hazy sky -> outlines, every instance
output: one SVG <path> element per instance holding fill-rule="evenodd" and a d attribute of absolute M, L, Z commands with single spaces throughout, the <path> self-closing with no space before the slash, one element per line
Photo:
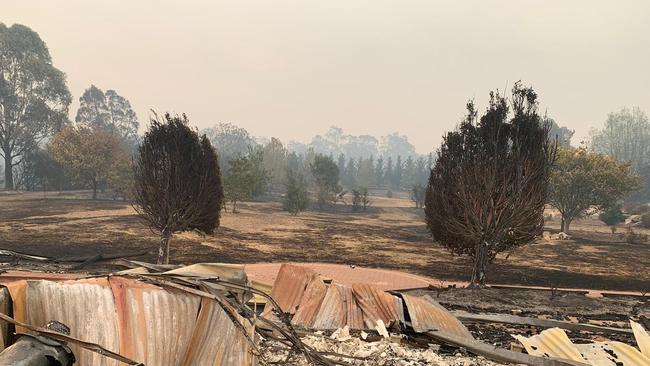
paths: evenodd
<path fill-rule="evenodd" d="M 527 1 L 523 0 L 497 1 L 324 0 L 194 1 L 130 0 L 97 1 L 79 0 L 52 1 L 0 0 L 0 22 L 25 24 L 36 30 L 49 46 L 55 65 L 66 73 L 74 101 L 70 118 L 75 116 L 80 94 L 92 83 L 103 89 L 114 89 L 130 100 L 144 125 L 151 109 L 187 113 L 193 123 L 203 128 L 218 122 L 230 122 L 248 129 L 252 134 L 304 141 L 336 124 L 348 133 L 382 135 L 395 131 L 408 135 L 420 153 L 428 152 L 439 145 L 443 133 L 453 128 L 462 117 L 467 99 L 474 98 L 480 106 L 485 106 L 489 89 L 509 87 L 520 78 L 539 92 L 542 107 L 561 124 L 576 129 L 575 143 L 605 121 L 607 113 L 625 106 L 638 106 L 650 114 L 650 1 L 561 0 Z"/>

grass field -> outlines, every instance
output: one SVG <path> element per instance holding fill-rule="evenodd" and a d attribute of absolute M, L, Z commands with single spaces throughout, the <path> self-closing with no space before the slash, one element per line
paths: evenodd
<path fill-rule="evenodd" d="M 195 233 L 181 233 L 174 236 L 171 249 L 172 261 L 177 263 L 210 262 L 252 263 L 257 262 L 330 262 L 401 270 L 444 280 L 467 280 L 471 266 L 467 259 L 455 257 L 433 242 L 424 224 L 422 211 L 415 209 L 409 199 L 373 197 L 373 205 L 367 213 L 351 213 L 349 206 L 339 205 L 327 212 L 309 211 L 295 217 L 282 211 L 279 202 L 244 202 L 236 214 L 229 211 L 223 214 L 221 226 L 214 235 L 203 237 Z M 0 194 L 0 248 L 55 257 L 104 253 L 117 253 L 150 248 L 152 254 L 139 259 L 153 261 L 159 237 L 146 227 L 129 204 L 119 201 L 83 199 L 84 194 L 58 193 Z M 650 243 L 632 244 L 624 242 L 596 219 L 585 219 L 572 224 L 571 241 L 538 241 L 514 252 L 506 258 L 502 255 L 488 270 L 488 283 L 537 285 L 542 286 L 646 291 L 650 290 Z M 560 222 L 550 221 L 547 229 L 557 231 Z M 636 232 L 650 234 L 648 230 L 634 228 Z"/>

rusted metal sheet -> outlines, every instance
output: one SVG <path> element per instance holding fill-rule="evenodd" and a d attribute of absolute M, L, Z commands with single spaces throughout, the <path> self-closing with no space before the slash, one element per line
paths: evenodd
<path fill-rule="evenodd" d="M 110 280 L 115 298 L 120 326 L 120 353 L 133 359 L 138 360 L 148 365 L 181 365 L 191 337 L 197 319 L 200 302 L 200 298 L 189 294 L 172 292 L 127 278 L 113 277 Z"/>
<path fill-rule="evenodd" d="M 649 358 L 650 358 L 650 336 L 641 324 L 635 322 L 630 319 L 630 324 L 636 340 L 638 346 L 642 354 Z"/>
<path fill-rule="evenodd" d="M 302 298 L 301 302 L 296 311 L 292 320 L 292 324 L 306 328 L 313 328 L 315 319 L 328 290 L 328 286 L 318 277 L 313 277 L 307 286 Z"/>
<path fill-rule="evenodd" d="M 218 366 L 241 365 L 254 365 L 254 358 L 250 351 L 250 345 L 240 329 L 233 323 L 228 315 L 217 303 L 203 298 L 197 322 L 184 360 L 183 365 L 203 365 Z M 253 339 L 253 332 L 250 326 L 246 325 L 246 329 Z M 246 324 L 240 316 L 238 321 Z"/>
<path fill-rule="evenodd" d="M 394 321 L 399 319 L 399 312 L 397 308 L 398 303 L 394 300 L 394 296 L 381 290 L 375 286 L 367 284 L 353 284 L 352 287 L 353 294 L 363 313 L 364 319 L 364 323 L 369 329 L 374 329 L 377 320 L 382 320 L 387 325 Z"/>
<path fill-rule="evenodd" d="M 441 331 L 461 337 L 470 338 L 474 338 L 463 324 L 459 320 L 443 307 L 427 295 L 423 296 L 419 296 L 411 295 L 403 292 L 402 296 L 406 305 L 413 329 L 417 332 L 424 332 L 434 330 Z"/>
<path fill-rule="evenodd" d="M 335 329 L 342 328 L 346 325 L 347 315 L 347 305 L 346 307 L 342 286 L 337 284 L 331 284 L 328 289 L 313 323 L 313 328 L 318 329 Z"/>
<path fill-rule="evenodd" d="M 352 329 L 363 329 L 364 327 L 363 314 L 362 310 L 353 294 L 352 287 L 342 285 L 338 287 L 341 292 L 346 310 L 346 324 Z"/>
<path fill-rule="evenodd" d="M 67 282 L 55 282 L 42 280 L 34 281 L 27 281 L 26 294 L 25 313 L 25 319 L 18 319 L 30 324 L 38 326 L 45 326 L 50 320 L 55 320 L 65 324 L 71 329 L 70 335 L 90 342 L 99 344 L 110 350 L 119 350 L 119 336 L 115 304 L 111 289 L 108 285 L 108 281 L 104 279 L 83 280 Z M 81 348 L 75 345 L 70 345 L 79 365 L 117 366 L 118 362 Z"/>
<path fill-rule="evenodd" d="M 312 270 L 305 267 L 288 264 L 283 264 L 280 269 L 277 276 L 271 292 L 271 296 L 277 303 L 283 312 L 294 314 L 300 304 L 306 288 L 309 283 L 318 275 Z M 269 314 L 271 310 L 271 305 L 267 304 L 264 313 Z"/>
<path fill-rule="evenodd" d="M 559 328 L 551 328 L 544 331 L 537 335 L 528 338 L 518 335 L 514 336 L 524 347 L 529 354 L 537 356 L 552 357 L 561 358 L 579 362 L 587 363 L 595 366 L 650 366 L 650 358 L 645 356 L 635 348 L 620 342 L 596 342 L 588 344 L 573 344 L 563 330 Z"/>
<path fill-rule="evenodd" d="M 57 320 L 71 327 L 71 336 L 101 345 L 107 349 L 148 365 L 228 365 L 247 366 L 256 364 L 256 359 L 248 350 L 250 345 L 241 330 L 216 302 L 186 292 L 172 291 L 129 278 L 116 276 L 108 278 L 85 279 L 61 282 L 43 281 L 14 281 L 8 285 L 9 291 L 13 297 L 14 317 L 25 323 L 41 326 L 50 320 Z M 118 366 L 119 362 L 71 345 L 79 365 L 96 366 Z"/>

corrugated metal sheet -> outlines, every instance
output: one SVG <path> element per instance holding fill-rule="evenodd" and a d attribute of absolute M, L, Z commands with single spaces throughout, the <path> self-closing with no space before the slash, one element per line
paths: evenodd
<path fill-rule="evenodd" d="M 80 339 L 99 344 L 108 349 L 149 365 L 236 365 L 247 366 L 256 364 L 256 359 L 248 350 L 250 346 L 246 338 L 225 311 L 215 302 L 181 291 L 171 291 L 132 279 L 114 276 L 109 278 L 85 279 L 65 282 L 39 281 L 14 281 L 8 285 L 13 300 L 14 316 L 17 320 L 39 326 L 51 320 L 57 320 L 71 327 L 71 335 Z M 118 362 L 95 353 L 71 345 L 80 366 L 118 366 Z"/>
<path fill-rule="evenodd" d="M 143 362 L 147 365 L 181 365 L 196 323 L 201 299 L 193 295 L 168 291 L 130 279 L 113 276 L 110 280 L 118 310 L 118 318 L 120 322 L 120 353 L 130 358 Z"/>
<path fill-rule="evenodd" d="M 631 320 L 630 319 L 630 324 L 632 329 L 638 346 L 641 351 L 646 357 L 650 358 L 650 336 L 643 327 L 642 325 Z"/>
<path fill-rule="evenodd" d="M 357 302 L 361 308 L 364 318 L 364 323 L 369 329 L 374 329 L 376 324 L 377 320 L 382 320 L 387 325 L 394 321 L 399 319 L 397 304 L 393 298 L 395 297 L 387 293 L 372 285 L 366 284 L 352 284 L 352 290 Z"/>
<path fill-rule="evenodd" d="M 645 366 L 650 365 L 650 361 L 633 347 L 620 342 L 596 342 L 588 344 L 575 344 L 576 349 L 578 349 L 583 357 L 590 365 L 597 366 Z"/>
<path fill-rule="evenodd" d="M 347 315 L 347 305 L 346 307 L 342 286 L 337 284 L 331 284 L 328 289 L 313 323 L 313 328 L 318 329 L 335 329 L 342 328 L 346 325 Z"/>
<path fill-rule="evenodd" d="M 650 366 L 650 358 L 645 356 L 635 348 L 620 342 L 596 342 L 589 344 L 573 344 L 563 330 L 559 328 L 551 328 L 544 331 L 537 335 L 528 338 L 518 335 L 514 336 L 524 347 L 529 354 L 537 356 L 561 358 L 581 362 L 586 362 L 591 365 L 598 366 Z"/>
<path fill-rule="evenodd" d="M 364 327 L 363 314 L 362 310 L 353 294 L 352 287 L 343 285 L 338 287 L 341 292 L 343 298 L 346 314 L 346 324 L 352 329 L 363 329 Z"/>
<path fill-rule="evenodd" d="M 283 312 L 294 314 L 300 303 L 308 283 L 318 276 L 314 271 L 305 267 L 288 264 L 283 264 L 280 269 L 277 276 L 271 292 L 271 296 L 277 303 Z M 271 305 L 267 304 L 264 312 L 267 316 L 272 309 Z"/>
<path fill-rule="evenodd" d="M 524 347 L 528 354 L 538 356 L 551 357 L 571 360 L 581 362 L 585 361 L 580 352 L 570 340 L 564 331 L 559 328 L 551 328 L 541 332 L 540 334 L 527 338 L 520 335 L 513 335 Z"/>
<path fill-rule="evenodd" d="M 26 319 L 17 319 L 36 326 L 45 326 L 50 320 L 56 320 L 67 325 L 71 331 L 70 335 L 90 342 L 99 344 L 110 350 L 119 350 L 119 336 L 115 304 L 111 289 L 108 285 L 108 281 L 105 279 L 82 280 L 70 282 L 54 282 L 42 280 L 34 281 L 27 281 L 25 311 Z M 79 365 L 117 366 L 118 362 L 74 345 L 70 345 Z"/>
<path fill-rule="evenodd" d="M 328 290 L 328 286 L 318 277 L 313 277 L 306 289 L 301 300 L 301 302 L 292 319 L 292 324 L 304 327 L 305 328 L 311 328 L 314 326 L 314 322 L 319 310 Z"/>
<path fill-rule="evenodd" d="M 446 332 L 458 336 L 466 338 L 474 338 L 463 324 L 454 316 L 437 302 L 427 295 L 421 297 L 403 293 L 402 296 L 407 307 L 413 329 L 417 332 L 424 332 L 432 330 L 437 330 Z"/>
<path fill-rule="evenodd" d="M 247 340 L 238 328 L 234 324 L 224 310 L 215 302 L 207 299 L 203 299 L 197 322 L 183 365 L 203 365 L 218 366 L 241 365 L 254 365 L 254 358 L 250 351 L 250 346 Z M 246 329 L 251 333 L 251 327 L 247 325 Z M 237 317 L 240 322 L 243 318 Z M 252 333 L 251 338 L 254 338 Z"/>
<path fill-rule="evenodd" d="M 377 320 L 381 320 L 387 325 L 396 320 L 403 321 L 404 317 L 403 305 L 400 299 L 383 291 L 375 286 L 367 284 L 354 284 L 350 286 L 334 283 L 327 285 L 322 277 L 312 270 L 298 266 L 285 264 L 281 267 L 272 290 L 271 295 L 283 311 L 294 314 L 292 324 L 306 328 L 319 329 L 334 329 L 341 328 L 347 325 L 352 329 L 374 329 Z M 271 305 L 267 304 L 263 316 L 272 318 Z"/>

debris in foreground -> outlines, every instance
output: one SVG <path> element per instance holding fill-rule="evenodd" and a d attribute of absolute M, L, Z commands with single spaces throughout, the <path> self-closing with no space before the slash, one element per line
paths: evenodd
<path fill-rule="evenodd" d="M 494 366 L 500 364 L 482 358 L 459 353 L 444 355 L 440 354 L 438 349 L 433 345 L 427 348 L 415 348 L 411 346 L 397 343 L 384 339 L 374 342 L 367 342 L 355 337 L 333 339 L 321 334 L 311 334 L 302 338 L 303 342 L 321 353 L 341 354 L 348 357 L 335 357 L 335 359 L 357 366 L 422 366 L 426 365 L 437 366 Z M 311 365 L 300 355 L 287 358 L 290 354 L 290 350 L 277 341 L 264 341 L 261 346 L 264 350 L 265 358 L 270 362 L 275 362 L 279 364 L 295 366 L 304 366 Z"/>
<path fill-rule="evenodd" d="M 401 365 L 476 365 L 523 364 L 537 366 L 649 366 L 650 338 L 643 325 L 631 322 L 631 328 L 616 328 L 500 314 L 451 313 L 426 293 L 384 291 L 368 283 L 358 283 L 347 286 L 325 278 L 309 268 L 295 265 L 282 265 L 272 289 L 263 291 L 252 286 L 242 265 L 205 263 L 188 266 L 160 266 L 117 258 L 117 262 L 130 268 L 110 275 L 58 274 L 27 272 L 4 272 L 0 276 L 0 335 L 0 350 L 7 347 L 0 357 L 16 357 L 29 348 L 35 358 L 57 349 L 64 365 L 76 358 L 77 364 L 86 366 L 151 365 L 219 365 L 252 366 L 270 364 L 303 365 Z M 495 324 L 523 324 L 548 330 L 531 337 L 516 336 L 523 346 L 513 350 L 498 347 L 475 338 L 460 320 L 472 323 L 477 321 Z M 634 335 L 640 351 L 628 344 L 610 341 L 587 344 L 573 344 L 562 329 L 552 327 L 559 327 L 582 333 Z M 42 328 L 51 320 L 66 325 L 53 329 Z M 259 304 L 266 304 L 262 315 L 257 312 Z M 15 325 L 16 337 L 8 323 Z"/>

